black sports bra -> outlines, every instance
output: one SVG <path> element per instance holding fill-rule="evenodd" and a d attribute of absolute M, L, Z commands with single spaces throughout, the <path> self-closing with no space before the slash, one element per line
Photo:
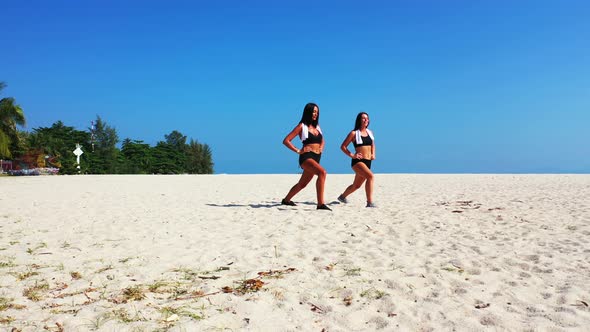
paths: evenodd
<path fill-rule="evenodd" d="M 309 131 L 307 139 L 303 140 L 302 142 L 304 146 L 310 144 L 321 144 L 323 140 L 323 137 L 321 133 L 319 132 L 318 131 L 318 135 L 315 135 L 310 132 Z"/>
<path fill-rule="evenodd" d="M 366 135 L 368 136 L 361 136 L 362 142 L 362 144 L 357 144 L 355 139 L 354 141 L 353 139 L 353 144 L 355 148 L 359 146 L 371 146 L 373 143 L 373 141 L 370 136 Z"/>

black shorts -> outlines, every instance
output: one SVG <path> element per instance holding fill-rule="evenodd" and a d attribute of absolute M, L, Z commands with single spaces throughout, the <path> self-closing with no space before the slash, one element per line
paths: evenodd
<path fill-rule="evenodd" d="M 351 163 L 351 167 L 355 165 L 360 162 L 365 164 L 370 170 L 371 168 L 371 166 L 372 160 L 364 159 L 352 159 Z"/>
<path fill-rule="evenodd" d="M 308 159 L 312 159 L 316 161 L 319 165 L 321 157 L 321 154 L 317 154 L 313 152 L 309 151 L 311 152 L 305 152 L 299 155 L 299 165 L 301 166 L 304 161 Z"/>

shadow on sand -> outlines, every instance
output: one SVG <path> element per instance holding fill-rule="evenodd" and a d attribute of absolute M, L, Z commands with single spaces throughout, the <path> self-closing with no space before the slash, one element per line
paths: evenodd
<path fill-rule="evenodd" d="M 270 208 L 283 206 L 279 203 L 259 204 L 215 204 L 209 203 L 205 205 L 215 207 L 236 208 L 242 207 L 261 208 Z"/>
<path fill-rule="evenodd" d="M 279 202 L 270 202 L 263 204 L 219 204 L 209 203 L 205 205 L 214 207 L 235 208 L 246 207 L 257 208 L 272 208 L 279 207 L 292 208 L 296 208 L 296 206 L 294 207 L 283 205 Z M 299 206 L 303 206 L 307 205 L 316 206 L 316 202 L 295 202 Z M 333 201 L 326 204 L 328 205 L 341 204 L 337 201 Z"/>

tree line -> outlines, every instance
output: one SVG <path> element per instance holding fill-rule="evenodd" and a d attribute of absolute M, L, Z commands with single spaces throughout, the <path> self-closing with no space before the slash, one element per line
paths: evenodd
<path fill-rule="evenodd" d="M 61 174 L 212 174 L 214 166 L 210 147 L 193 139 L 187 142 L 187 136 L 175 130 L 164 136 L 164 140 L 158 142 L 154 147 L 140 140 L 124 139 L 118 149 L 119 138 L 115 128 L 110 126 L 97 115 L 94 126 L 85 130 L 78 130 L 59 121 L 55 122 L 52 126 L 35 128 L 30 132 L 18 130 L 17 125 L 23 126 L 25 122 L 24 113 L 13 98 L 1 98 L 0 103 L 0 159 L 12 159 L 16 167 L 58 167 Z M 77 168 L 76 158 L 73 151 L 78 143 L 84 152 L 80 157 L 80 169 Z M 0 82 L 0 90 L 6 86 Z"/>

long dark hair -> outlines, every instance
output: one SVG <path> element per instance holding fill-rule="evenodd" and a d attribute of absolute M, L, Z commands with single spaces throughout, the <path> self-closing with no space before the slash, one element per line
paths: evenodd
<path fill-rule="evenodd" d="M 317 104 L 313 103 L 307 103 L 304 108 L 302 117 L 300 123 L 302 123 L 308 126 L 311 125 L 314 127 L 317 127 L 319 122 L 319 106 Z M 315 107 L 317 107 L 318 109 L 318 115 L 316 119 L 317 120 L 313 120 L 313 112 Z"/>
<path fill-rule="evenodd" d="M 367 115 L 367 117 L 369 117 L 368 113 L 364 112 L 359 112 L 357 116 L 355 121 L 355 125 L 354 129 L 355 131 L 360 129 L 362 122 L 362 115 Z M 368 128 L 368 125 L 367 126 Z"/>

